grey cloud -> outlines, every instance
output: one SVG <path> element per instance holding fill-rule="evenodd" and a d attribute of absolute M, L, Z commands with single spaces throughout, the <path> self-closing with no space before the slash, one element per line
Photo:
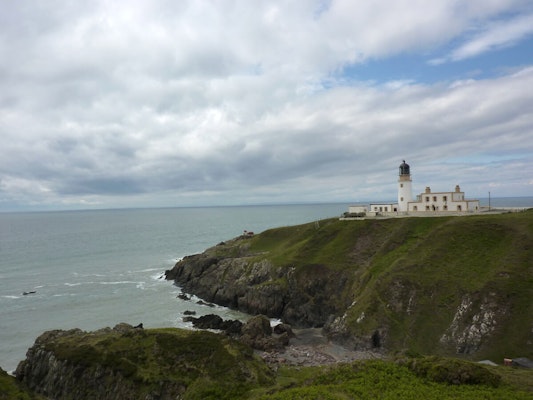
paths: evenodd
<path fill-rule="evenodd" d="M 402 2 L 390 7 L 335 1 L 322 8 L 318 2 L 279 3 L 263 2 L 134 2 L 126 7 L 118 3 L 42 3 L 22 2 L 8 3 L 0 18 L 0 206 L 14 203 L 75 204 L 123 202 L 161 205 L 199 201 L 242 202 L 275 199 L 327 200 L 322 192 L 329 191 L 332 200 L 348 200 L 353 197 L 379 198 L 394 192 L 394 171 L 401 158 L 411 159 L 420 179 L 449 185 L 460 174 L 480 192 L 495 179 L 505 181 L 518 170 L 525 176 L 533 150 L 528 140 L 533 122 L 531 113 L 533 72 L 528 66 L 493 79 L 424 85 L 409 81 L 377 84 L 335 80 L 336 72 L 348 64 L 431 47 L 449 41 L 465 31 L 478 18 L 484 21 L 507 9 L 492 4 L 480 11 L 480 2 L 472 2 L 463 14 L 447 1 L 432 3 L 413 11 Z M 496 153 L 515 154 L 519 148 L 522 156 L 495 164 L 450 161 L 443 171 L 438 167 L 448 159 Z M 515 193 L 526 193 L 531 187 L 520 177 L 512 182 Z"/>

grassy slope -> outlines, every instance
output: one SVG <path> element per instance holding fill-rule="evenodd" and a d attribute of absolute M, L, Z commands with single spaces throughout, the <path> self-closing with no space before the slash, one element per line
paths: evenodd
<path fill-rule="evenodd" d="M 325 264 L 330 268 L 350 271 L 352 287 L 345 294 L 345 304 L 356 304 L 346 312 L 347 327 L 354 335 L 369 335 L 376 329 L 387 326 L 388 347 L 392 349 L 410 349 L 424 353 L 440 352 L 451 354 L 455 349 L 437 349 L 436 343 L 449 326 L 457 309 L 465 295 L 469 295 L 476 307 L 484 300 L 504 308 L 491 343 L 487 343 L 476 356 L 500 359 L 504 356 L 533 356 L 533 349 L 525 344 L 531 339 L 531 316 L 533 312 L 533 211 L 522 213 L 460 217 L 422 218 L 351 221 L 328 220 L 304 225 L 269 230 L 252 239 L 250 250 L 267 258 L 280 267 L 296 267 L 297 272 L 315 264 Z"/>
<path fill-rule="evenodd" d="M 467 400 L 486 399 L 531 399 L 532 393 L 531 377 L 533 379 L 533 371 L 519 371 L 509 368 L 508 376 L 501 379 L 496 369 L 484 367 L 472 363 L 443 359 L 406 360 L 406 364 L 383 361 L 368 361 L 325 367 L 296 369 L 292 368 L 282 368 L 278 373 L 277 386 L 259 389 L 252 392 L 252 399 L 276 399 L 280 400 L 297 399 L 391 399 L 462 399 Z M 510 379 L 521 374 L 520 379 Z"/>

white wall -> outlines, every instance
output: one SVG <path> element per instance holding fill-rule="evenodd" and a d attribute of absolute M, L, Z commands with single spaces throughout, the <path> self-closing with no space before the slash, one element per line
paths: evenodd
<path fill-rule="evenodd" d="M 434 193 L 430 192 L 425 192 L 416 197 L 421 201 L 413 202 L 408 203 L 408 211 L 429 212 L 437 211 L 438 212 L 456 212 L 479 211 L 479 200 L 464 200 L 464 192 L 438 192 Z"/>

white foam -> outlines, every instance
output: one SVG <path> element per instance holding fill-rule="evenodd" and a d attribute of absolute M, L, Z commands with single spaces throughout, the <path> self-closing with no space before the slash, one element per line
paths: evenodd
<path fill-rule="evenodd" d="M 21 298 L 21 296 L 9 295 L 0 296 L 3 298 L 10 299 L 17 299 Z"/>
<path fill-rule="evenodd" d="M 274 327 L 282 323 L 282 321 L 280 319 L 272 318 L 271 317 L 270 322 L 271 327 Z"/>
<path fill-rule="evenodd" d="M 148 269 L 139 270 L 138 272 L 145 272 L 160 271 L 160 268 L 146 268 Z M 138 271 L 131 271 L 133 272 L 137 272 Z"/>
<path fill-rule="evenodd" d="M 158 270 L 159 272 L 157 274 L 151 275 L 150 279 L 151 278 L 153 280 L 163 280 L 165 276 L 165 273 Z"/>
<path fill-rule="evenodd" d="M 104 285 L 113 285 L 130 284 L 138 284 L 138 282 L 134 281 L 111 281 L 109 282 L 99 282 L 99 284 Z"/>

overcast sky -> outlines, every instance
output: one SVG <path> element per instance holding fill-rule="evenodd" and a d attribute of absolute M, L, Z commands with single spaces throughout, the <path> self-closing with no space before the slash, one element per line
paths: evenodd
<path fill-rule="evenodd" d="M 533 196 L 533 1 L 491 0 L 253 1 L 249 0 L 73 1 L 0 0 L 0 210 L 216 205 L 315 202 L 358 202 L 396 198 L 398 167 L 404 158 L 411 166 L 415 195 L 429 185 L 435 191 L 450 191 L 459 183 L 468 197 Z"/>

